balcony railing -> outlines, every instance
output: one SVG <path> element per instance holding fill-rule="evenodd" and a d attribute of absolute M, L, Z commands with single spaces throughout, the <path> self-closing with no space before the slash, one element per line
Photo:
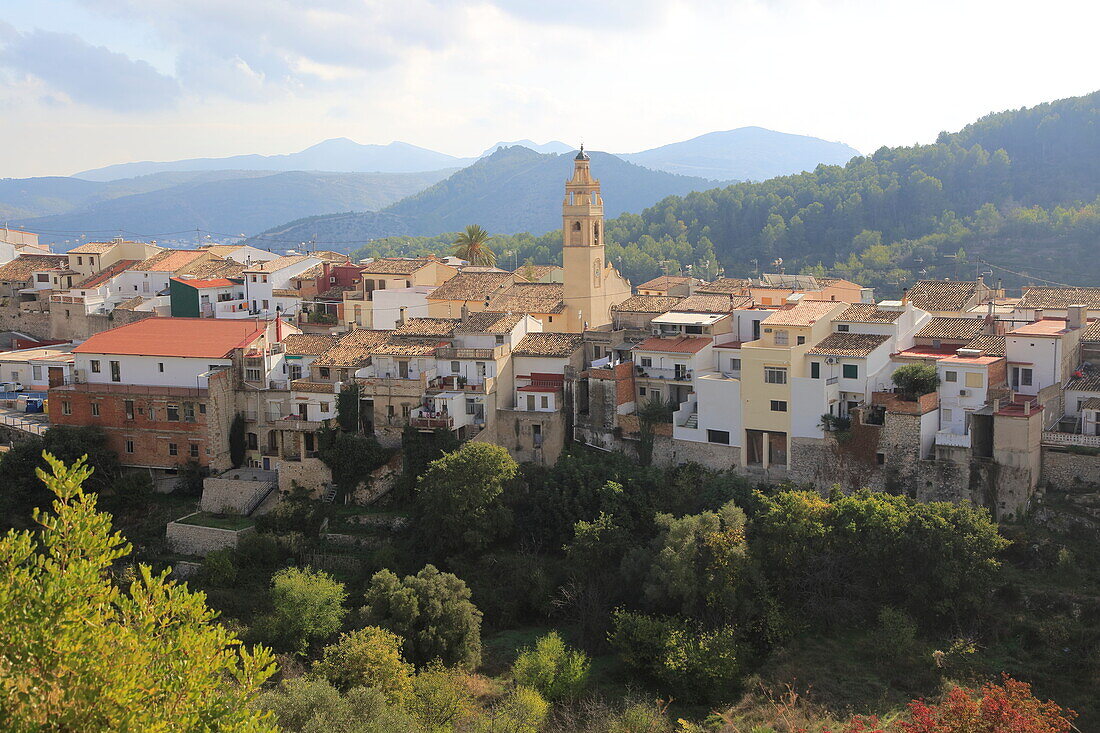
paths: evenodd
<path fill-rule="evenodd" d="M 1066 446 L 1064 445 L 1100 448 L 1100 436 L 1084 434 L 1053 431 L 1044 431 L 1042 437 L 1042 442 L 1047 445 L 1051 445 Z"/>
<path fill-rule="evenodd" d="M 289 389 L 289 384 L 288 380 L 269 380 L 269 389 L 274 390 L 280 390 L 284 391 Z"/>
<path fill-rule="evenodd" d="M 690 369 L 682 369 L 655 367 L 643 367 L 639 366 L 636 371 L 638 376 L 646 378 L 676 381 L 690 382 L 693 378 L 694 370 Z"/>
<path fill-rule="evenodd" d="M 509 353 L 509 345 L 501 345 L 494 348 L 477 348 L 443 347 L 436 349 L 436 356 L 440 359 L 462 359 L 493 360 L 500 358 Z"/>
<path fill-rule="evenodd" d="M 961 434 L 956 433 L 946 430 L 941 430 L 936 433 L 935 441 L 936 445 L 967 448 L 971 446 L 971 433 Z"/>
<path fill-rule="evenodd" d="M 440 428 L 450 430 L 454 428 L 454 420 L 453 416 L 448 414 L 424 415 L 412 414 L 409 419 L 409 424 L 415 428 L 424 429 L 436 429 Z"/>

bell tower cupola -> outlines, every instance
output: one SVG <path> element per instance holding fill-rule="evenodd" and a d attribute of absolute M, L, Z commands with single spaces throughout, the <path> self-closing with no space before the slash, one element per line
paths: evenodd
<path fill-rule="evenodd" d="M 574 169 L 572 178 L 566 182 L 563 206 L 563 246 L 568 247 L 599 247 L 603 245 L 603 202 L 601 197 L 599 180 L 592 177 L 590 169 L 590 158 L 582 146 L 574 158 Z"/>

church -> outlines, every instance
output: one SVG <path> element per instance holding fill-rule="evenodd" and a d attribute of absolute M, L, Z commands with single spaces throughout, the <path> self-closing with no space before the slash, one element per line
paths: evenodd
<path fill-rule="evenodd" d="M 564 301 L 566 308 L 566 331 L 579 332 L 611 323 L 611 308 L 631 297 L 631 285 L 607 260 L 605 252 L 603 205 L 599 180 L 592 177 L 589 158 L 582 146 L 574 159 L 573 177 L 566 182 L 563 206 L 563 239 Z"/>

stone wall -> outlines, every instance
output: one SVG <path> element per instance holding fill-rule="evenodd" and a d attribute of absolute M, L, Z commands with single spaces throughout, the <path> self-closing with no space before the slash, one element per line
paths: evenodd
<path fill-rule="evenodd" d="M 241 478 L 234 478 L 233 470 L 218 477 L 204 478 L 201 510 L 213 513 L 228 513 L 243 514 L 257 495 L 267 487 L 269 482 L 250 477 L 246 477 L 251 469 L 240 469 Z M 270 473 L 270 483 L 278 479 L 276 473 Z"/>
<path fill-rule="evenodd" d="M 115 310 L 105 314 L 85 314 L 82 305 L 72 305 L 67 310 L 64 304 L 51 304 L 51 311 L 48 315 L 48 330 L 50 338 L 71 340 L 76 339 L 82 340 L 101 332 L 157 315 L 151 311 Z"/>
<path fill-rule="evenodd" d="M 393 489 L 400 476 L 403 466 L 403 457 L 401 453 L 397 453 L 388 463 L 374 470 L 367 481 L 360 484 L 352 494 L 352 503 L 360 505 L 369 505 Z"/>
<path fill-rule="evenodd" d="M 304 458 L 300 461 L 280 461 L 278 474 L 279 478 L 279 491 L 288 492 L 292 490 L 295 483 L 309 490 L 315 498 L 319 498 L 323 495 L 324 486 L 332 481 L 331 471 L 319 458 Z"/>
<path fill-rule="evenodd" d="M 554 465 L 563 450 L 566 440 L 566 418 L 562 411 L 548 412 L 508 410 L 497 410 L 493 429 L 495 433 L 494 442 L 507 448 L 517 462 L 530 462 L 545 465 Z M 540 425 L 542 443 L 536 448 L 533 426 Z"/>
<path fill-rule="evenodd" d="M 234 530 L 171 522 L 167 526 L 166 534 L 169 547 L 174 551 L 181 554 L 203 556 L 220 549 L 236 547 L 241 536 L 254 532 L 254 527 L 249 527 L 239 530 Z"/>
<path fill-rule="evenodd" d="M 1094 486 L 1100 491 L 1100 455 L 1090 455 L 1069 452 L 1063 449 L 1042 448 L 1042 483 L 1050 490 L 1068 490 L 1076 485 Z"/>
<path fill-rule="evenodd" d="M 0 331 L 19 331 L 35 338 L 44 340 L 50 338 L 50 315 L 48 311 L 36 312 L 26 312 L 21 309 L 18 301 L 9 301 L 9 304 L 0 306 Z"/>

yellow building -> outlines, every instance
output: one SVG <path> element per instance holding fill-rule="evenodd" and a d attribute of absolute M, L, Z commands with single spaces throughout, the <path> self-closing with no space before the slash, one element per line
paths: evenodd
<path fill-rule="evenodd" d="M 589 166 L 590 159 L 582 147 L 574 159 L 574 171 L 572 179 L 567 182 L 563 208 L 563 241 L 564 295 L 566 326 L 563 330 L 570 332 L 579 332 L 611 323 L 611 308 L 632 296 L 630 283 L 612 266 L 606 260 L 604 238 L 603 203 L 598 179 L 592 178 Z"/>
<path fill-rule="evenodd" d="M 791 383 L 793 379 L 803 377 L 805 352 L 830 334 L 832 320 L 847 308 L 848 304 L 840 302 L 805 301 L 776 312 L 761 321 L 761 338 L 741 345 L 741 405 L 744 430 L 742 460 L 748 466 L 784 468 L 788 465 L 791 427 Z"/>

